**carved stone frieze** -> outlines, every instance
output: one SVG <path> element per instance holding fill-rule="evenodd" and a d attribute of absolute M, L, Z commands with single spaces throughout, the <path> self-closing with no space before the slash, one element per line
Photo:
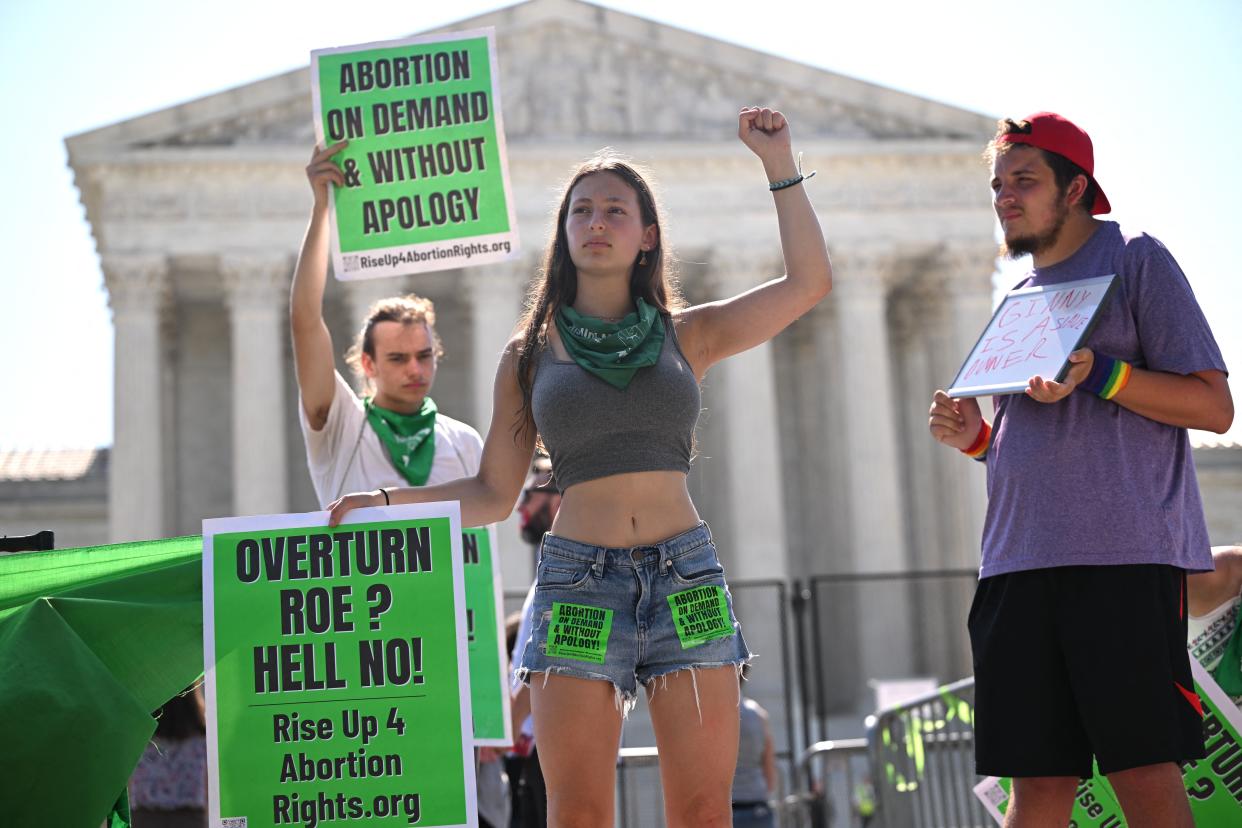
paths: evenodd
<path fill-rule="evenodd" d="M 893 245 L 881 242 L 856 242 L 838 246 L 830 241 L 830 253 L 833 266 L 833 294 L 843 300 L 881 295 L 887 292 L 895 270 L 900 262 L 899 253 Z"/>
<path fill-rule="evenodd" d="M 220 257 L 220 272 L 225 293 L 225 302 L 236 314 L 254 310 L 266 310 L 283 305 L 287 300 L 292 270 L 289 258 L 282 256 L 258 255 L 241 253 L 229 253 Z"/>
<path fill-rule="evenodd" d="M 140 253 L 105 253 L 101 258 L 103 272 L 109 296 L 109 304 L 116 318 L 131 314 L 155 314 L 165 306 L 169 296 L 168 261 L 163 255 Z"/>
<path fill-rule="evenodd" d="M 311 100 L 309 94 L 260 109 L 239 112 L 232 116 L 151 142 L 137 144 L 141 148 L 166 147 L 222 147 L 255 144 L 291 144 L 311 147 L 314 143 L 314 135 Z"/>
<path fill-rule="evenodd" d="M 712 289 L 717 294 L 712 298 L 724 298 L 746 290 L 783 274 L 784 270 L 783 260 L 778 239 L 773 239 L 744 246 L 718 247 L 711 250 L 708 272 Z"/>
<path fill-rule="evenodd" d="M 571 4 L 535 0 L 533 9 L 505 9 L 469 22 L 496 26 L 503 112 L 508 140 L 517 142 L 576 139 L 689 141 L 719 138 L 735 129 L 737 108 L 745 104 L 776 102 L 794 120 L 799 138 L 869 139 L 967 139 L 985 141 L 991 129 L 987 118 L 863 83 L 826 71 L 615 12 L 589 14 Z M 145 119 L 151 137 L 118 131 L 117 138 L 130 148 L 234 147 L 263 144 L 310 145 L 313 141 L 309 69 L 304 68 L 164 111 L 186 117 Z M 71 139 L 71 146 L 97 144 L 107 128 Z"/>
<path fill-rule="evenodd" d="M 756 65 L 775 60 L 752 52 L 749 65 L 733 65 L 675 51 L 665 44 L 620 37 L 612 30 L 583 28 L 566 22 L 550 21 L 513 38 L 499 37 L 498 52 L 504 71 L 502 87 L 507 135 L 511 138 L 579 136 L 685 139 L 717 138 L 734 126 L 739 104 L 780 100 L 803 136 L 850 138 L 907 138 L 946 137 L 945 132 L 901 113 L 860 106 L 822 96 L 808 95 L 805 89 L 782 83 L 754 69 Z M 548 72 L 547 56 L 552 54 L 568 69 Z"/>
<path fill-rule="evenodd" d="M 993 276 L 997 268 L 998 246 L 992 239 L 983 238 L 968 243 L 964 242 L 947 245 L 941 256 L 941 266 L 946 272 L 945 281 L 947 289 L 954 294 L 974 295 L 980 293 L 990 296 Z"/>

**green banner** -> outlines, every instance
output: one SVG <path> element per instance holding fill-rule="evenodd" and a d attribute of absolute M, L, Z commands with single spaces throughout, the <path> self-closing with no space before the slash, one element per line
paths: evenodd
<path fill-rule="evenodd" d="M 202 673 L 201 537 L 188 537 L 83 548 L 0 555 L 0 758 L 0 824 L 16 826 L 57 826 L 61 828 L 98 828 L 123 796 L 127 781 L 157 725 L 150 713 L 194 681 Z"/>
<path fill-rule="evenodd" d="M 494 526 L 464 529 L 462 541 L 464 563 L 468 642 L 474 745 L 506 746 L 513 744 L 507 683 L 508 669 L 505 643 L 502 587 Z"/>
<path fill-rule="evenodd" d="M 1191 659 L 1196 690 L 1203 705 L 1206 759 L 1182 763 L 1183 777 L 1194 821 L 1198 828 L 1231 828 L 1242 824 L 1242 714 L 1198 661 Z M 1069 828 L 1124 828 L 1127 824 L 1113 789 L 1096 767 L 1093 779 L 1080 781 Z M 1002 823 L 1008 804 L 1011 780 L 988 777 L 975 787 L 975 794 L 998 823 Z"/>
<path fill-rule="evenodd" d="M 345 177 L 345 186 L 335 188 L 331 206 L 334 266 L 338 278 L 346 280 L 457 268 L 515 258 L 518 252 L 517 226 L 507 167 L 493 32 L 492 28 L 313 51 L 311 69 L 316 137 L 321 146 L 350 142 L 335 158 Z"/>
<path fill-rule="evenodd" d="M 209 806 L 212 825 L 304 825 L 363 820 L 369 825 L 462 826 L 476 822 L 474 777 L 469 732 L 469 681 L 460 521 L 456 502 L 356 510 L 349 523 L 328 530 L 320 513 L 204 521 L 203 610 L 209 757 Z"/>

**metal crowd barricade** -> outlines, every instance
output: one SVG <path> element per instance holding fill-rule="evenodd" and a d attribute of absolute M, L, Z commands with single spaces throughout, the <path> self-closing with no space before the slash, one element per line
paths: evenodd
<path fill-rule="evenodd" d="M 973 756 L 973 717 L 974 679 L 967 678 L 895 708 L 885 710 L 868 719 L 868 746 L 872 779 L 875 787 L 877 824 L 891 828 L 992 828 L 994 822 L 973 794 L 973 788 L 980 778 L 975 774 Z"/>
<path fill-rule="evenodd" d="M 860 787 L 869 784 L 865 774 L 861 772 L 860 764 L 865 766 L 868 756 L 868 744 L 866 739 L 842 739 L 821 741 L 811 745 L 801 754 L 798 764 L 802 782 L 799 792 L 786 797 L 782 813 L 781 826 L 842 827 L 857 828 L 868 824 L 855 796 Z"/>
<path fill-rule="evenodd" d="M 619 752 L 616 795 L 619 826 L 651 826 L 657 828 L 664 825 L 662 791 L 659 778 L 659 760 L 657 748 L 653 746 L 621 748 Z"/>

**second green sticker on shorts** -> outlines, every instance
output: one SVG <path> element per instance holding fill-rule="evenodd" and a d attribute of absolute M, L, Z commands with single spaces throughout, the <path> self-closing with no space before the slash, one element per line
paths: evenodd
<path fill-rule="evenodd" d="M 554 602 L 547 637 L 546 652 L 548 656 L 572 659 L 600 664 L 604 663 L 611 626 L 612 610 L 570 603 Z"/>
<path fill-rule="evenodd" d="M 724 588 L 717 585 L 707 585 L 671 594 L 667 597 L 674 623 L 683 649 L 694 647 L 715 639 L 731 636 L 735 631 L 730 617 Z"/>

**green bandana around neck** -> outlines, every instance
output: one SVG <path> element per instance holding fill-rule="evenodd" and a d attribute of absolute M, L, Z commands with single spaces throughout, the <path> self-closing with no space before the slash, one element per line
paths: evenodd
<path fill-rule="evenodd" d="M 1239 607 L 1233 630 L 1220 661 L 1217 666 L 1212 672 L 1214 678 L 1225 693 L 1234 698 L 1242 696 L 1242 607 Z"/>
<path fill-rule="evenodd" d="M 594 317 L 582 315 L 564 305 L 558 311 L 555 319 L 562 343 L 574 361 L 584 369 L 619 389 L 625 389 L 639 368 L 654 365 L 658 360 L 665 334 L 664 325 L 654 325 L 659 315 L 655 308 L 646 304 L 642 298 L 636 298 L 636 310 L 617 322 L 610 322 Z"/>
<path fill-rule="evenodd" d="M 370 397 L 364 402 L 368 421 L 382 443 L 387 449 L 395 467 L 412 486 L 425 486 L 430 474 L 435 452 L 434 430 L 437 408 L 431 397 L 426 397 L 419 411 L 412 414 L 404 414 L 380 407 Z"/>

